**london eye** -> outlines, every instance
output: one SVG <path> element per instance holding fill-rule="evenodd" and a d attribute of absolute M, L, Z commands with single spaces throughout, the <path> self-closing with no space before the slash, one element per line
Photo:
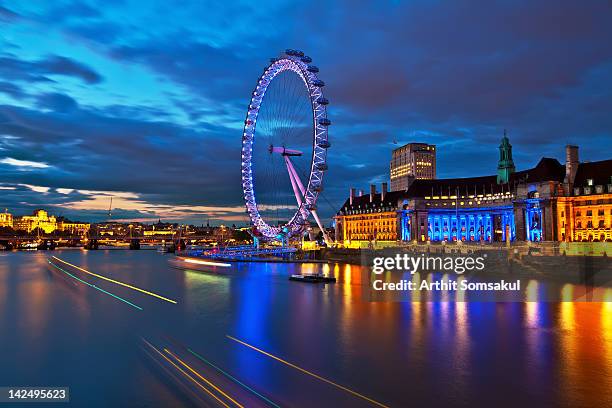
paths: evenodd
<path fill-rule="evenodd" d="M 311 216 L 321 230 L 325 241 L 330 242 L 317 212 L 317 200 L 323 188 L 323 177 L 327 169 L 328 129 L 331 123 L 327 116 L 328 101 L 323 94 L 324 82 L 318 78 L 319 68 L 312 64 L 312 59 L 299 50 L 288 49 L 277 58 L 273 58 L 260 77 L 252 93 L 246 116 L 242 138 L 241 167 L 242 184 L 247 213 L 257 235 L 265 240 L 278 240 L 285 241 L 304 233 Z"/>

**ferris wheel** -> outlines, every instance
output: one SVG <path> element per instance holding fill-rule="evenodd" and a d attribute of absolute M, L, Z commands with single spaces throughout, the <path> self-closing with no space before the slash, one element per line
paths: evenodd
<path fill-rule="evenodd" d="M 328 101 L 323 95 L 324 82 L 317 77 L 318 67 L 312 64 L 312 59 L 299 50 L 288 49 L 277 58 L 273 58 L 260 77 L 252 94 L 246 116 L 242 140 L 241 165 L 242 184 L 247 213 L 257 234 L 268 240 L 285 240 L 303 233 L 311 215 L 323 233 L 325 241 L 330 242 L 317 212 L 317 199 L 323 188 L 323 176 L 327 169 L 328 131 L 331 122 L 327 117 Z"/>

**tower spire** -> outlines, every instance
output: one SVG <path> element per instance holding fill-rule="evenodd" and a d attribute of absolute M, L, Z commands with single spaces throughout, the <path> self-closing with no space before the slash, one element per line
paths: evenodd
<path fill-rule="evenodd" d="M 511 174 L 515 172 L 515 167 L 512 156 L 512 147 L 507 136 L 506 129 L 504 129 L 504 135 L 499 146 L 500 153 L 497 170 L 497 183 L 500 184 L 508 183 Z"/>

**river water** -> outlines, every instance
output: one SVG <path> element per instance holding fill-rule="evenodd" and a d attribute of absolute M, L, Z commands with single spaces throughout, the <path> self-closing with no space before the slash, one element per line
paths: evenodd
<path fill-rule="evenodd" d="M 175 268 L 168 262 L 173 256 L 150 251 L 89 251 L 67 250 L 48 252 L 0 252 L 0 386 L 69 386 L 72 406 L 175 407 L 201 403 L 174 375 L 149 356 L 142 344 L 172 344 L 175 350 L 191 350 L 265 399 L 264 405 L 316 407 L 364 406 L 422 406 L 572 406 L 596 407 L 612 406 L 612 303 L 566 303 L 365 302 L 361 295 L 363 288 L 359 266 L 329 265 L 245 264 L 222 276 Z M 322 270 L 336 275 L 338 284 L 320 285 L 288 281 L 289 274 Z M 143 293 L 76 270 L 61 261 L 150 292 Z M 50 265 L 48 259 L 52 255 L 62 260 L 54 261 L 63 271 Z M 189 364 L 197 370 L 206 370 L 192 358 Z M 175 303 L 149 295 L 155 293 Z"/>

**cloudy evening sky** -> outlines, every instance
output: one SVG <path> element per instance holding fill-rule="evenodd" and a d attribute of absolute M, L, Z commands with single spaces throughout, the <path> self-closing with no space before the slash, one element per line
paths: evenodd
<path fill-rule="evenodd" d="M 476 176 L 496 173 L 497 147 L 504 129 L 508 129 L 518 170 L 534 166 L 542 155 L 562 159 L 566 142 L 580 145 L 581 160 L 611 159 L 612 117 L 612 3 L 604 1 L 476 1 L 268 2 L 264 1 L 192 2 L 107 0 L 102 2 L 42 1 L 0 1 L 0 206 L 19 216 L 41 206 L 55 214 L 88 221 L 103 220 L 112 195 L 115 219 L 168 220 L 193 222 L 245 222 L 239 168 L 242 127 L 250 92 L 270 57 L 288 47 L 304 50 L 320 68 L 330 106 L 330 169 L 325 178 L 325 204 L 319 204 L 324 217 L 343 202 L 350 186 L 367 189 L 369 183 L 387 180 L 390 151 L 398 144 L 420 141 L 438 144 L 438 177 Z"/>

